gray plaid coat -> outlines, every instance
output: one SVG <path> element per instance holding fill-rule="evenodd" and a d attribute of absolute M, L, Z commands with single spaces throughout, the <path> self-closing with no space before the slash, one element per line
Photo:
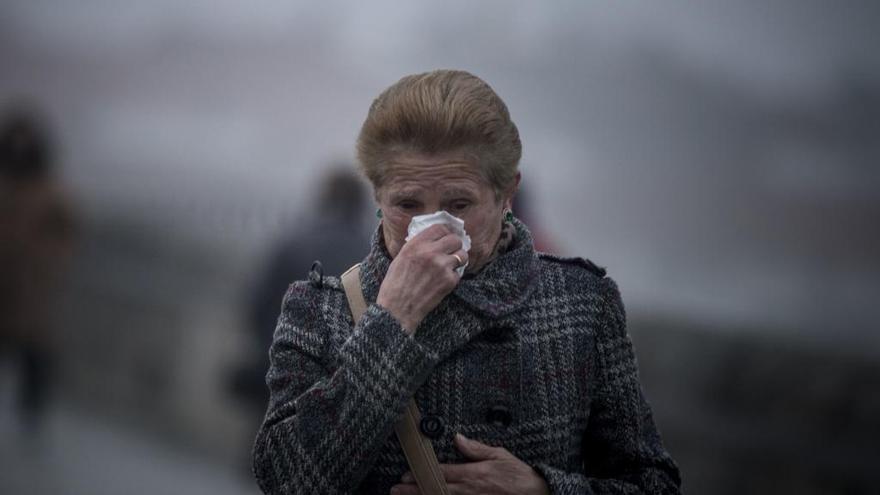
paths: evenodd
<path fill-rule="evenodd" d="M 515 218 L 516 237 L 510 248 L 473 277 L 466 277 L 424 320 L 413 336 L 408 336 L 394 318 L 374 302 L 390 261 L 379 228 L 373 236 L 371 251 L 362 263 L 361 283 L 369 309 L 354 326 L 339 278 L 328 276 L 318 281 L 293 283 L 286 292 L 270 352 L 271 366 L 266 378 L 271 394 L 267 414 L 255 440 L 254 472 L 261 489 L 268 494 L 301 494 L 346 493 L 386 494 L 409 468 L 392 427 L 413 394 L 422 414 L 422 432 L 431 437 L 440 463 L 468 462 L 451 442 L 456 432 L 490 445 L 502 446 L 543 475 L 554 494 L 679 493 L 679 470 L 664 448 L 641 389 L 633 349 L 625 327 L 625 314 L 616 283 L 586 259 L 562 259 L 534 251 L 529 230 Z"/>

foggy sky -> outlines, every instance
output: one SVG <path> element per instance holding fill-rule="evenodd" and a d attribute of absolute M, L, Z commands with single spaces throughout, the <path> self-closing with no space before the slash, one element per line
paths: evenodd
<path fill-rule="evenodd" d="M 127 218 L 159 226 L 173 236 L 188 237 L 222 251 L 252 253 L 281 227 L 275 219 L 308 202 L 308 186 L 330 160 L 352 158 L 354 139 L 373 96 L 405 74 L 442 67 L 464 68 L 486 79 L 506 101 L 523 137 L 523 181 L 547 230 L 555 236 L 563 251 L 591 258 L 618 280 L 629 308 L 690 314 L 713 322 L 760 322 L 786 330 L 880 342 L 873 331 L 880 320 L 879 198 L 880 68 L 876 54 L 880 8 L 871 2 L 792 1 L 766 2 L 447 2 L 429 5 L 387 2 L 162 2 L 6 2 L 0 21 L 0 102 L 29 97 L 44 106 L 57 131 L 67 175 L 91 215 Z"/>

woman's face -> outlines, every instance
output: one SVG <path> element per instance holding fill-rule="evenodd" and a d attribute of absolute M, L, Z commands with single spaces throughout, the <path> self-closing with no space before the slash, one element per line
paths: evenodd
<path fill-rule="evenodd" d="M 479 172 L 476 165 L 458 157 L 447 155 L 401 154 L 389 166 L 386 183 L 376 191 L 377 200 L 382 211 L 382 226 L 386 247 L 392 257 L 396 256 L 405 242 L 410 221 L 413 216 L 444 210 L 464 220 L 466 233 L 471 237 L 472 245 L 469 254 L 468 272 L 478 269 L 487 261 L 500 235 L 504 208 L 510 208 L 514 188 L 501 198 L 497 198 L 494 190 Z"/>

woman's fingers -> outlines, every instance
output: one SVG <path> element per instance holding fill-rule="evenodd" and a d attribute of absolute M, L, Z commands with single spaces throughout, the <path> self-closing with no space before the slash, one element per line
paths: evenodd
<path fill-rule="evenodd" d="M 455 483 L 464 482 L 479 478 L 481 475 L 485 475 L 484 467 L 483 467 L 471 462 L 472 463 L 452 464 L 440 464 L 439 466 L 444 478 L 447 483 Z"/>
<path fill-rule="evenodd" d="M 443 224 L 437 224 L 429 227 L 412 238 L 404 245 L 427 245 L 429 250 L 445 253 L 453 253 L 461 248 L 462 242 L 460 237 L 452 231 L 450 226 Z"/>
<path fill-rule="evenodd" d="M 453 269 L 466 264 L 468 260 L 468 253 L 462 249 L 462 241 L 460 237 L 444 225 L 435 225 L 419 234 L 420 235 L 430 230 L 430 235 L 420 238 L 421 245 L 418 250 L 432 258 L 439 261 L 443 266 Z M 432 230 L 435 227 L 445 227 L 445 232 L 442 229 Z M 417 241 L 415 237 L 409 242 Z M 435 237 L 439 234 L 443 234 L 438 237 Z M 434 238 L 434 241 L 427 241 Z"/>
<path fill-rule="evenodd" d="M 393 486 L 390 492 L 390 495 L 419 495 L 422 493 L 414 482 L 413 484 L 400 484 Z"/>
<path fill-rule="evenodd" d="M 429 227 L 412 237 L 407 243 L 432 242 L 452 233 L 451 228 L 445 224 L 436 224 Z"/>
<path fill-rule="evenodd" d="M 408 241 L 392 261 L 377 296 L 377 304 L 387 309 L 399 321 L 409 334 L 414 333 L 420 322 L 461 280 L 455 269 L 466 264 L 468 260 L 468 254 L 462 248 L 462 241 L 447 225 L 440 224 L 431 226 Z"/>
<path fill-rule="evenodd" d="M 450 495 L 463 495 L 493 493 L 548 494 L 549 489 L 543 476 L 502 447 L 495 447 L 470 439 L 475 449 L 483 451 L 477 457 L 486 458 L 487 460 L 454 464 L 440 464 L 439 468 L 446 482 Z M 403 495 L 420 493 L 412 473 L 408 471 L 402 476 L 399 484 L 394 485 L 391 492 Z"/>
<path fill-rule="evenodd" d="M 474 439 L 470 439 L 458 433 L 454 438 L 454 442 L 459 451 L 468 458 L 475 461 L 496 460 L 503 460 L 512 457 L 511 453 L 502 447 L 497 447 L 486 444 Z"/>
<path fill-rule="evenodd" d="M 431 249 L 436 249 L 436 251 L 445 254 L 454 254 L 462 248 L 462 240 L 455 234 L 450 233 L 434 241 L 431 245 Z"/>
<path fill-rule="evenodd" d="M 451 464 L 437 464 L 446 482 L 449 483 L 463 481 L 478 477 L 483 474 L 482 467 L 478 467 L 476 463 Z M 406 484 L 414 484 L 416 481 L 412 471 L 407 471 L 401 477 L 401 483 Z"/>
<path fill-rule="evenodd" d="M 468 262 L 468 253 L 462 249 L 458 249 L 458 250 L 447 257 L 453 270 L 461 266 L 465 266 Z"/>

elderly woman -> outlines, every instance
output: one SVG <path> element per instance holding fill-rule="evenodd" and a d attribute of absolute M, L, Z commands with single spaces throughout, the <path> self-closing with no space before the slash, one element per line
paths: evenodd
<path fill-rule="evenodd" d="M 358 159 L 375 192 L 381 221 L 372 238 L 371 249 L 360 265 L 360 283 L 367 309 L 355 322 L 339 277 L 311 274 L 310 281 L 294 282 L 286 292 L 270 352 L 271 366 L 266 379 L 272 396 L 254 448 L 254 471 L 265 493 L 316 493 L 419 494 L 393 428 L 413 396 L 427 428 L 450 494 L 679 493 L 679 470 L 664 448 L 640 386 L 633 349 L 625 327 L 624 308 L 615 282 L 589 260 L 535 253 L 529 229 L 510 212 L 519 180 L 520 138 L 504 103 L 485 82 L 467 72 L 442 70 L 405 77 L 384 91 L 372 104 L 358 139 Z M 406 241 L 412 216 L 444 210 L 463 220 L 472 247 L 464 251 L 461 237 L 446 225 L 433 225 Z"/>

